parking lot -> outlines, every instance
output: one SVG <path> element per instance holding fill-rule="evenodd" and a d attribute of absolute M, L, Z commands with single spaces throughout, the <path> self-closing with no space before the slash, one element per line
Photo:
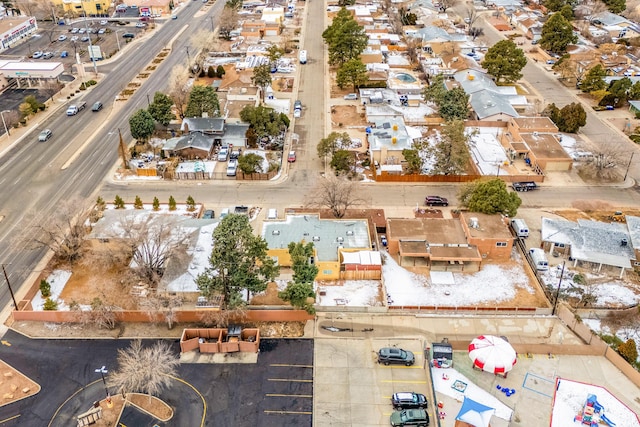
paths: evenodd
<path fill-rule="evenodd" d="M 424 367 L 423 344 L 420 339 L 355 339 L 315 338 L 315 372 L 316 390 L 315 426 L 388 426 L 393 409 L 390 400 L 393 393 L 411 391 L 426 395 L 429 402 L 428 413 L 435 426 L 431 385 L 428 374 Z M 377 364 L 377 352 L 380 348 L 396 346 L 413 352 L 417 361 L 413 366 L 393 365 L 386 366 Z"/>
<path fill-rule="evenodd" d="M 70 25 L 57 25 L 51 22 L 39 22 L 38 32 L 30 37 L 24 42 L 3 52 L 2 57 L 25 58 L 31 58 L 41 61 L 48 60 L 64 63 L 67 70 L 75 61 L 75 54 L 79 53 L 82 61 L 89 61 L 88 48 L 90 39 L 92 45 L 100 47 L 102 54 L 105 58 L 116 53 L 118 49 L 118 42 L 122 48 L 127 40 L 122 35 L 129 32 L 138 38 L 144 31 L 149 30 L 150 26 L 145 22 L 145 27 L 137 28 L 136 24 L 140 22 L 137 17 L 127 17 L 122 19 L 106 18 L 89 18 L 85 21 L 76 22 Z"/>

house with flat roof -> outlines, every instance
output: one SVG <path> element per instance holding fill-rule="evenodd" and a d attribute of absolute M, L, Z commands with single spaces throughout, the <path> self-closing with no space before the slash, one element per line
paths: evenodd
<path fill-rule="evenodd" d="M 288 250 L 288 245 L 292 242 L 314 242 L 315 254 L 313 261 L 318 267 L 319 271 L 317 279 L 335 280 L 341 278 L 341 272 L 346 269 L 344 262 L 353 265 L 356 261 L 353 256 L 344 257 L 343 252 L 353 253 L 367 251 L 371 251 L 371 236 L 367 220 L 363 219 L 322 219 L 317 214 L 293 215 L 287 215 L 285 220 L 277 221 L 267 221 L 263 224 L 262 235 L 268 245 L 268 253 L 280 266 L 291 267 L 291 260 Z M 365 258 L 371 260 L 371 257 Z"/>
<path fill-rule="evenodd" d="M 617 274 L 622 277 L 626 269 L 630 269 L 637 259 L 634 247 L 628 243 L 638 244 L 638 232 L 639 220 L 632 219 L 632 225 L 633 233 L 629 231 L 628 225 L 614 222 L 608 223 L 597 221 L 580 219 L 576 222 L 560 219 L 542 217 L 541 234 L 542 248 L 548 253 L 566 257 L 572 262 L 574 267 L 578 266 Z"/>

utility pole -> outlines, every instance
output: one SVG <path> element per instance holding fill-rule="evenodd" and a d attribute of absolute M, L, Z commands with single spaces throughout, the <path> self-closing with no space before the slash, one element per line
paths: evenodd
<path fill-rule="evenodd" d="M 627 166 L 623 180 L 624 181 L 626 181 L 632 160 L 635 153 L 636 152 L 632 152 Z"/>
<path fill-rule="evenodd" d="M 126 151 L 126 147 L 124 143 L 120 129 L 118 127 L 119 139 L 119 150 L 122 158 L 123 164 L 124 169 L 129 169 L 129 166 L 127 160 Z"/>
<path fill-rule="evenodd" d="M 558 284 L 558 286 L 555 299 L 553 308 L 552 312 L 552 316 L 555 315 L 557 307 L 560 291 L 562 281 L 564 273 L 565 267 L 565 262 L 567 261 L 563 261 L 562 267 Z"/>
<path fill-rule="evenodd" d="M 11 286 L 9 280 L 4 264 L 2 264 L 2 269 L 8 286 L 14 305 L 15 310 L 19 309 L 18 308 L 18 305 L 16 301 L 15 296 L 14 294 Z"/>

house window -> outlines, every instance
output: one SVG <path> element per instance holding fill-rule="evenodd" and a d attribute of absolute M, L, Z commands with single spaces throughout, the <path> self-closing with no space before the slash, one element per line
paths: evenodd
<path fill-rule="evenodd" d="M 496 245 L 498 247 L 505 247 L 507 246 L 507 242 L 497 242 Z"/>
<path fill-rule="evenodd" d="M 637 262 L 634 262 L 634 266 L 639 267 L 640 267 L 640 263 L 639 261 L 635 261 Z"/>
<path fill-rule="evenodd" d="M 565 246 L 565 244 L 561 243 L 555 243 L 555 247 L 558 248 L 564 248 Z"/>
<path fill-rule="evenodd" d="M 96 10 L 99 11 L 102 9 L 101 5 L 97 3 L 96 4 Z"/>
<path fill-rule="evenodd" d="M 330 275 L 332 274 L 332 270 L 323 270 L 323 275 Z"/>

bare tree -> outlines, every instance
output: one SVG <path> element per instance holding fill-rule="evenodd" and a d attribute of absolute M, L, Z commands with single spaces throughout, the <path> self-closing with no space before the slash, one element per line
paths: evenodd
<path fill-rule="evenodd" d="M 200 29 L 192 35 L 189 41 L 198 58 L 198 62 L 202 61 L 202 57 L 207 54 L 213 42 L 214 37 L 212 33 L 208 30 Z"/>
<path fill-rule="evenodd" d="M 70 304 L 70 310 L 79 313 L 79 320 L 82 325 L 91 325 L 96 326 L 101 329 L 114 329 L 117 323 L 117 317 L 116 312 L 120 310 L 118 307 L 106 304 L 99 297 L 95 297 L 92 301 L 89 309 L 85 309 L 75 301 Z"/>
<path fill-rule="evenodd" d="M 590 161 L 586 162 L 578 167 L 580 174 L 587 177 L 599 180 L 608 181 L 617 181 L 622 178 L 615 166 L 619 166 L 628 155 L 623 149 L 609 142 L 601 141 L 595 149 L 591 151 L 593 156 Z"/>
<path fill-rule="evenodd" d="M 156 293 L 140 299 L 139 305 L 146 313 L 152 321 L 156 319 L 159 313 L 162 317 L 164 322 L 166 322 L 169 330 L 172 329 L 177 319 L 177 309 L 182 306 L 183 302 L 182 298 L 178 296 L 166 295 L 161 295 Z"/>
<path fill-rule="evenodd" d="M 20 113 L 16 110 L 10 110 L 10 112 L 4 115 L 3 115 L 7 128 L 17 127 L 21 119 L 21 117 Z"/>
<path fill-rule="evenodd" d="M 206 310 L 199 313 L 198 316 L 202 324 L 207 327 L 226 328 L 232 323 L 241 323 L 247 319 L 247 313 L 246 306 L 240 306 L 234 309 L 224 310 Z"/>
<path fill-rule="evenodd" d="M 176 66 L 172 71 L 169 80 L 169 84 L 168 95 L 173 101 L 177 111 L 176 111 L 180 118 L 184 118 L 184 114 L 188 101 L 191 88 L 188 69 L 184 66 Z"/>
<path fill-rule="evenodd" d="M 454 6 L 458 3 L 458 0 L 441 0 L 440 3 L 440 11 L 442 12 L 446 12 L 446 10 Z"/>
<path fill-rule="evenodd" d="M 470 35 L 471 33 L 470 31 L 474 26 L 479 17 L 475 8 L 467 8 L 466 13 L 464 20 L 467 25 L 468 25 L 469 33 Z"/>
<path fill-rule="evenodd" d="M 143 347 L 141 340 L 134 340 L 128 348 L 118 350 L 118 370 L 109 377 L 109 381 L 126 399 L 126 394 L 130 392 L 140 392 L 157 396 L 163 389 L 171 387 L 171 377 L 176 376 L 179 359 L 171 349 L 169 343 L 160 340 L 150 347 Z"/>
<path fill-rule="evenodd" d="M 81 257 L 84 240 L 87 230 L 84 224 L 89 212 L 82 200 L 73 199 L 61 202 L 59 207 L 54 215 L 43 217 L 40 213 L 33 211 L 25 214 L 25 223 L 29 225 L 27 230 L 20 234 L 13 243 L 31 250 L 35 249 L 48 248 L 61 260 L 72 263 Z"/>
<path fill-rule="evenodd" d="M 61 90 L 64 85 L 58 81 L 56 80 L 50 79 L 46 79 L 43 84 L 43 88 L 42 90 L 45 95 L 46 93 L 47 99 L 53 98 L 52 97 Z"/>
<path fill-rule="evenodd" d="M 360 198 L 358 194 L 360 187 L 358 182 L 349 180 L 342 176 L 336 176 L 331 174 L 319 181 L 318 185 L 311 191 L 310 196 L 306 204 L 309 207 L 330 209 L 335 218 L 342 218 L 348 209 L 358 205 L 364 204 L 364 199 Z"/>
<path fill-rule="evenodd" d="M 238 12 L 236 9 L 228 7 L 224 7 L 220 15 L 218 30 L 218 36 L 225 40 L 231 40 L 231 32 L 238 27 Z"/>
<path fill-rule="evenodd" d="M 129 214 L 123 216 L 118 224 L 123 230 L 122 238 L 128 244 L 132 267 L 141 278 L 148 281 L 150 285 L 154 286 L 158 284 L 163 274 L 167 261 L 172 255 L 186 251 L 188 235 L 180 227 L 176 227 L 175 218 L 163 216 Z"/>

